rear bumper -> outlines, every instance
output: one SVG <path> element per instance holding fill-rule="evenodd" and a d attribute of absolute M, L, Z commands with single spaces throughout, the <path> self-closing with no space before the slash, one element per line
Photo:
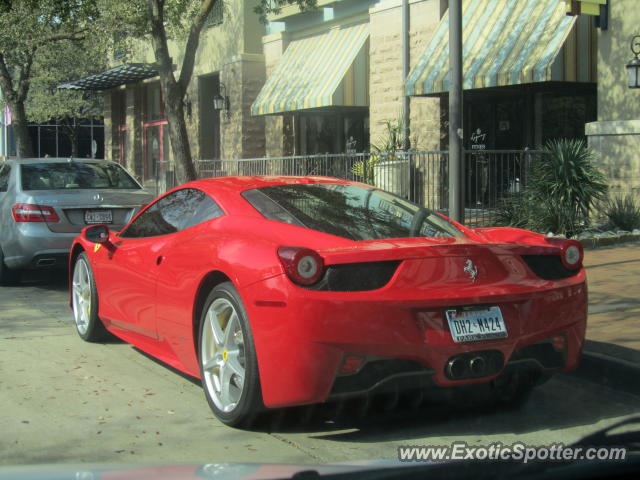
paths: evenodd
<path fill-rule="evenodd" d="M 6 266 L 13 269 L 42 268 L 62 268 L 66 267 L 71 244 L 78 233 L 52 233 L 45 223 L 27 223 L 18 225 L 3 247 Z"/>
<path fill-rule="evenodd" d="M 530 366 L 544 373 L 572 370 L 578 366 L 586 331 L 587 293 L 584 272 L 575 277 L 557 282 L 548 282 L 544 288 L 512 294 L 503 292 L 479 296 L 457 296 L 453 291 L 444 299 L 441 291 L 431 299 L 427 291 L 418 299 L 400 298 L 390 290 L 345 293 L 309 291 L 296 287 L 285 276 L 278 276 L 241 290 L 251 325 L 256 348 L 265 406 L 272 407 L 322 402 L 331 396 L 361 393 L 395 379 L 412 379 L 416 385 L 423 381 L 441 387 L 450 387 L 491 381 L 507 368 Z M 506 339 L 454 344 L 444 315 L 445 309 L 464 305 L 500 305 L 508 333 Z M 476 356 L 485 351 L 503 359 L 495 368 L 485 375 L 457 380 L 447 375 L 447 363 L 456 356 Z M 359 355 L 365 362 L 358 373 L 341 376 L 340 370 L 345 358 Z M 555 351 L 550 338 L 560 333 L 565 339 L 563 351 Z M 384 361 L 391 362 L 366 379 L 359 374 Z M 404 366 L 397 371 L 393 370 L 400 364 Z"/>

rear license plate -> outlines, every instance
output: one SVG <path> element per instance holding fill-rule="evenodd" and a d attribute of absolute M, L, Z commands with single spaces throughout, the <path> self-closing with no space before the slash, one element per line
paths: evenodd
<path fill-rule="evenodd" d="M 446 310 L 446 315 L 453 341 L 457 343 L 495 339 L 507 337 L 507 332 L 500 308 L 496 306 L 482 309 L 459 310 Z"/>
<path fill-rule="evenodd" d="M 112 224 L 112 210 L 85 210 L 85 224 Z"/>

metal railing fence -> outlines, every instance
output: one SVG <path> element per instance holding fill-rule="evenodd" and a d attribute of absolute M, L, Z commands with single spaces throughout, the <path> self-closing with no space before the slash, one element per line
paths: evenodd
<path fill-rule="evenodd" d="M 448 151 L 411 151 L 385 154 L 365 153 L 316 155 L 224 160 L 197 160 L 195 164 L 199 179 L 232 175 L 260 175 L 327 176 L 367 183 L 432 209 L 446 214 L 448 210 Z M 526 186 L 531 168 L 544 152 L 531 150 L 483 150 L 465 152 L 464 166 L 465 176 L 465 224 L 472 226 L 489 226 L 494 222 L 496 209 L 504 198 L 519 192 Z M 175 173 L 167 164 L 159 167 L 161 174 L 157 175 L 156 190 L 160 192 L 177 185 Z"/>

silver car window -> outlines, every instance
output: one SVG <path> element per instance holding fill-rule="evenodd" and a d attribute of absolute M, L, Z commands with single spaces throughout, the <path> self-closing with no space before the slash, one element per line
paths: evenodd
<path fill-rule="evenodd" d="M 32 163 L 21 165 L 21 171 L 22 189 L 26 191 L 32 190 L 94 189 L 140 189 L 139 184 L 118 164 L 93 162 L 72 162 L 48 163 Z"/>

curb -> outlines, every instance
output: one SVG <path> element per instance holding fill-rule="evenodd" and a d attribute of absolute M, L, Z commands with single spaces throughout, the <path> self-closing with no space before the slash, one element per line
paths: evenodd
<path fill-rule="evenodd" d="M 626 234 L 604 237 L 593 237 L 579 240 L 582 244 L 584 249 L 596 249 L 602 247 L 617 245 L 625 243 L 631 243 L 640 242 L 640 234 L 626 233 Z"/>

